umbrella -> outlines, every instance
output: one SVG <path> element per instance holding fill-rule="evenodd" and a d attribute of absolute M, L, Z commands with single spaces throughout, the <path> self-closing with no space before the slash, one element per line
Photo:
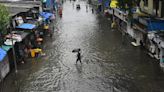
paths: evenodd
<path fill-rule="evenodd" d="M 81 49 L 79 48 L 77 49 L 73 49 L 72 51 L 73 53 L 81 51 Z"/>

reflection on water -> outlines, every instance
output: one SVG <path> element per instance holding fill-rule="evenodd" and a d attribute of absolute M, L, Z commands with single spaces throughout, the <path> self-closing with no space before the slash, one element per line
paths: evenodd
<path fill-rule="evenodd" d="M 78 74 L 81 74 L 82 72 L 82 64 L 75 64 L 77 71 Z"/>

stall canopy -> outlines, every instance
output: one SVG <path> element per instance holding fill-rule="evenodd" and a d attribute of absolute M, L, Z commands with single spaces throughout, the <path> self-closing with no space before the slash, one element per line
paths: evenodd
<path fill-rule="evenodd" d="M 6 52 L 6 51 L 1 48 L 0 49 L 0 62 L 2 62 L 7 53 Z"/>
<path fill-rule="evenodd" d="M 24 23 L 20 25 L 15 28 L 25 29 L 29 29 L 30 30 L 35 28 L 36 26 L 37 25 L 26 23 Z"/>
<path fill-rule="evenodd" d="M 14 16 L 21 12 L 25 12 L 29 11 L 29 8 L 24 8 L 16 7 L 6 6 L 8 11 L 10 15 L 10 16 Z"/>
<path fill-rule="evenodd" d="M 148 20 L 148 24 L 147 27 L 149 31 L 164 31 L 164 20 Z"/>
<path fill-rule="evenodd" d="M 50 18 L 53 14 L 48 12 L 42 12 L 41 11 L 40 16 L 42 16 L 45 20 Z"/>

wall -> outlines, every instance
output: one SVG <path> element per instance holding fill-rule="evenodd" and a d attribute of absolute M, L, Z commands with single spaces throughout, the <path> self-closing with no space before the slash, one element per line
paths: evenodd
<path fill-rule="evenodd" d="M 145 6 L 144 3 L 145 3 L 144 0 L 141 0 L 140 5 L 141 10 L 149 14 L 153 14 L 153 0 L 148 0 L 148 6 Z"/>
<path fill-rule="evenodd" d="M 153 14 L 153 2 L 154 4 L 153 0 L 148 0 L 148 12 L 149 14 Z"/>
<path fill-rule="evenodd" d="M 153 9 L 154 7 L 153 8 L 154 4 L 157 4 L 153 1 L 155 0 L 148 0 L 148 6 L 145 6 L 144 4 L 144 0 L 141 0 L 140 5 L 141 11 L 143 11 L 149 14 L 154 15 L 155 15 L 156 11 L 155 13 L 155 9 Z M 164 19 L 164 11 L 161 10 L 164 10 L 164 1 L 160 0 L 159 1 L 159 6 L 158 15 L 156 16 L 161 17 L 163 17 Z"/>

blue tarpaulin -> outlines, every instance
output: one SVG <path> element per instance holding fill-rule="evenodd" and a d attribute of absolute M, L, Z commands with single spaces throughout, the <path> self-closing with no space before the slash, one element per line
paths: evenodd
<path fill-rule="evenodd" d="M 101 2 L 102 4 L 102 0 L 98 0 L 99 5 Z"/>
<path fill-rule="evenodd" d="M 147 25 L 148 31 L 164 31 L 164 20 L 148 20 L 148 27 Z"/>
<path fill-rule="evenodd" d="M 0 62 L 3 60 L 7 53 L 6 52 L 6 51 L 1 48 L 0 49 Z"/>
<path fill-rule="evenodd" d="M 53 14 L 48 12 L 41 12 L 40 14 L 45 20 L 50 18 Z"/>
<path fill-rule="evenodd" d="M 26 23 L 24 23 L 20 25 L 15 28 L 27 29 L 29 29 L 30 30 L 35 28 L 36 26 L 37 25 Z"/>

